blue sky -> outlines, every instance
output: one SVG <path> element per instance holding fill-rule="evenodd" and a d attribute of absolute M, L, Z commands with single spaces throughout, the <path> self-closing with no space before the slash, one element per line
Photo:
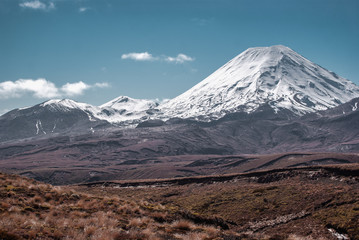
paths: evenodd
<path fill-rule="evenodd" d="M 121 95 L 125 95 L 136 98 L 159 99 L 173 98 L 199 82 L 236 55 L 250 47 L 275 45 L 280 44 L 288 46 L 310 60 L 354 82 L 359 85 L 359 74 L 357 70 L 359 61 L 359 1 L 353 0 L 184 0 L 0 0 L 0 114 L 17 107 L 30 106 L 54 98 L 69 98 L 79 101 L 99 105 Z"/>

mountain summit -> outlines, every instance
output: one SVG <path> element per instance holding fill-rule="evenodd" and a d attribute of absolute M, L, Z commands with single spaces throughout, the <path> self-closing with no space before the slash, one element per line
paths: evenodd
<path fill-rule="evenodd" d="M 205 79 L 184 93 L 164 104 L 160 107 L 163 112 L 171 117 L 210 119 L 215 119 L 223 116 L 228 113 L 239 111 L 252 112 L 264 104 L 269 104 L 276 111 L 286 108 L 297 115 L 331 108 L 348 101 L 359 96 L 359 87 L 350 81 L 335 74 L 308 60 L 291 49 L 281 45 L 277 46 L 250 48 L 231 60 Z"/>

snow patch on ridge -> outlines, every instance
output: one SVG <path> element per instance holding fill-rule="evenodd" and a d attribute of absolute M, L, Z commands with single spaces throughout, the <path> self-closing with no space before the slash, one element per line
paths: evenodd
<path fill-rule="evenodd" d="M 36 129 L 36 135 L 38 135 L 40 131 L 40 129 L 43 133 L 44 134 L 46 135 L 46 133 L 43 129 L 41 120 L 37 120 L 35 125 Z"/>
<path fill-rule="evenodd" d="M 356 111 L 358 107 L 358 102 L 355 102 L 354 106 L 352 106 L 352 111 Z"/>

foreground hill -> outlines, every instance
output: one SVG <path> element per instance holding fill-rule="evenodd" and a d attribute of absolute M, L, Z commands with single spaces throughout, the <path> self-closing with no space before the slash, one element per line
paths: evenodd
<path fill-rule="evenodd" d="M 231 231 L 236 232 L 236 237 L 223 239 L 342 239 L 359 239 L 359 164 L 350 164 L 339 166 L 321 166 L 290 169 L 281 169 L 243 174 L 222 175 L 160 180 L 100 182 L 77 187 L 82 191 L 100 194 L 111 194 L 142 199 L 177 209 L 185 209 L 193 212 L 195 216 L 208 217 L 216 216 L 222 219 Z"/>
<path fill-rule="evenodd" d="M 68 187 L 56 187 L 13 175 L 0 174 L 0 239 L 12 240 L 23 239 L 98 239 L 114 239 L 118 240 L 123 239 L 214 239 L 226 235 L 217 224 L 222 222 L 213 218 L 205 218 L 197 217 L 197 224 L 190 220 L 191 213 L 135 198 L 131 200 L 112 195 L 80 193 L 75 191 Z"/>
<path fill-rule="evenodd" d="M 57 187 L 14 175 L 0 174 L 0 239 L 154 239 L 215 239 L 219 240 L 248 239 L 326 239 L 330 240 L 341 239 L 359 239 L 359 233 L 359 165 L 350 165 L 273 170 L 244 174 L 209 176 L 160 180 L 100 182 L 86 185 Z"/>

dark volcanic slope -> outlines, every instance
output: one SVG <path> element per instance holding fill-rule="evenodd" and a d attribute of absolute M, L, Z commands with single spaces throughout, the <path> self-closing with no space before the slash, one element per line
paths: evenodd
<path fill-rule="evenodd" d="M 14 172 L 52 183 L 59 184 L 108 179 L 131 179 L 184 176 L 220 173 L 253 171 L 261 169 L 332 163 L 358 162 L 359 142 L 359 111 L 355 110 L 356 99 L 352 102 L 332 110 L 296 118 L 287 111 L 280 111 L 276 113 L 269 106 L 264 105 L 255 112 L 250 114 L 242 113 L 231 114 L 219 120 L 208 123 L 179 119 L 172 119 L 166 122 L 154 121 L 142 124 L 136 129 L 103 128 L 89 134 L 67 136 L 59 134 L 55 137 L 48 138 L 44 136 L 11 143 L 4 143 L 0 145 L 0 169 L 9 172 Z M 350 152 L 354 154 L 302 155 L 314 152 Z M 288 152 L 288 154 L 274 154 Z"/>
<path fill-rule="evenodd" d="M 27 108 L 13 110 L 1 116 L 0 117 L 0 142 L 14 141 L 29 138 L 55 137 L 61 134 L 73 135 L 74 133 L 81 134 L 90 132 L 94 129 L 99 129 L 111 126 L 108 122 L 97 119 L 88 112 L 82 109 L 63 106 L 59 104 L 46 104 L 46 102 Z M 67 101 L 71 103 L 76 104 L 75 102 L 68 100 L 62 100 L 63 102 Z"/>
<path fill-rule="evenodd" d="M 49 141 L 40 141 L 33 143 L 25 143 L 14 146 L 5 146 L 0 149 L 3 156 L 0 162 L 0 167 L 3 171 L 16 173 L 54 184 L 66 184 L 106 180 L 123 179 L 138 179 L 161 178 L 192 176 L 212 174 L 244 172 L 288 167 L 305 166 L 323 164 L 338 164 L 359 162 L 359 155 L 355 153 L 323 153 L 299 152 L 280 154 L 268 154 L 264 155 L 252 154 L 233 154 L 233 150 L 227 146 L 218 144 L 212 139 L 206 139 L 206 131 L 196 131 L 192 131 L 174 135 L 158 132 L 157 134 L 144 132 L 139 136 L 132 135 L 133 131 L 125 132 L 117 136 L 113 135 L 95 139 L 66 137 L 53 139 Z M 184 129 L 181 124 L 178 129 Z"/>

